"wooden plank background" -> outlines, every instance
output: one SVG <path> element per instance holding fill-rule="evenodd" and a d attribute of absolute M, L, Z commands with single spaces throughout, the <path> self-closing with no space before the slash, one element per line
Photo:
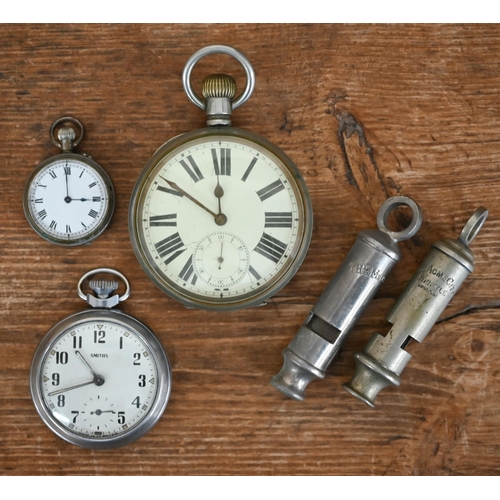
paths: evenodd
<path fill-rule="evenodd" d="M 233 475 L 354 475 L 494 475 L 500 471 L 500 202 L 500 27 L 496 25 L 225 25 L 52 25 L 3 25 L 0 31 L 0 290 L 0 472 L 4 475 Z M 310 189 L 315 215 L 314 231 L 309 253 L 295 278 L 263 308 L 222 314 L 189 310 L 161 293 L 146 277 L 132 252 L 127 229 L 128 201 L 136 179 L 152 153 L 170 137 L 204 126 L 204 113 L 189 102 L 182 88 L 181 75 L 186 59 L 201 47 L 217 43 L 230 44 L 247 54 L 257 73 L 256 89 L 249 102 L 234 112 L 233 125 L 254 131 L 280 146 L 297 163 Z M 173 391 L 167 410 L 153 430 L 132 445 L 112 451 L 92 451 L 69 445 L 51 433 L 36 414 L 29 392 L 29 367 L 36 345 L 55 322 L 86 307 L 74 291 L 81 274 L 101 265 L 125 271 L 132 285 L 132 296 L 121 308 L 147 323 L 164 343 L 173 364 Z M 424 222 L 418 236 L 401 244 L 403 257 L 348 339 L 324 380 L 311 383 L 303 403 L 286 399 L 267 382 L 282 366 L 281 350 L 288 344 L 361 230 L 374 227 L 377 209 L 386 198 L 400 193 L 413 197 L 423 209 Z M 480 204 L 491 210 L 489 219 L 472 246 L 476 256 L 476 268 L 424 343 L 415 347 L 399 388 L 388 388 L 379 394 L 376 410 L 368 407 L 341 389 L 354 370 L 353 351 L 361 349 L 375 330 L 385 334 L 389 328 L 384 316 L 436 239 L 457 237 L 466 220 Z M 82 120 L 87 132 L 79 151 L 88 151 L 108 172 L 117 190 L 117 208 L 109 229 L 89 247 L 66 249 L 45 243 L 30 229 L 22 211 L 22 191 L 28 174 L 42 159 L 57 153 L 47 134 L 53 120 L 69 114 Z M 243 83 L 244 72 L 226 56 L 214 56 L 197 64 L 193 77 L 197 83 L 208 70 L 231 71 Z"/>

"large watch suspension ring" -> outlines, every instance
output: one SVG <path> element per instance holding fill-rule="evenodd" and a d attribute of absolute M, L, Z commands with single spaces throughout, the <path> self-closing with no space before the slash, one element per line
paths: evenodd
<path fill-rule="evenodd" d="M 246 75 L 246 86 L 242 93 L 232 102 L 232 109 L 235 109 L 248 100 L 254 89 L 255 85 L 255 74 L 252 65 L 243 53 L 232 47 L 224 45 L 210 45 L 199 50 L 190 57 L 185 66 L 183 71 L 182 78 L 184 89 L 190 100 L 201 109 L 205 109 L 205 103 L 194 91 L 191 85 L 190 77 L 194 66 L 200 59 L 210 54 L 221 53 L 234 57 L 244 68 Z"/>

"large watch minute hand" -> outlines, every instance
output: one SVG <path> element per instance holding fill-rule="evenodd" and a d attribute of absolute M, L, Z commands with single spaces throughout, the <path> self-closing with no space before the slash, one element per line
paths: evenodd
<path fill-rule="evenodd" d="M 167 180 L 167 179 L 161 176 L 158 176 L 166 182 L 173 188 L 180 193 L 204 210 L 214 217 L 215 220 L 217 218 L 217 214 L 212 211 L 188 193 L 178 186 L 175 182 Z"/>

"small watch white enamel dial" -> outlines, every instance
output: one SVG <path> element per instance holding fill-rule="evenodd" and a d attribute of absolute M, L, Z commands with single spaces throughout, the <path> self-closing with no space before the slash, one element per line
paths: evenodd
<path fill-rule="evenodd" d="M 109 191 L 106 182 L 99 172 L 85 163 L 77 159 L 66 158 L 53 161 L 40 170 L 32 179 L 27 195 L 28 199 L 30 216 L 39 229 L 54 240 L 65 241 L 72 243 L 86 239 L 96 232 L 108 215 L 110 202 Z"/>
<path fill-rule="evenodd" d="M 117 436 L 141 422 L 147 414 L 156 396 L 158 379 L 156 365 L 148 346 L 135 332 L 126 326 L 114 323 L 108 320 L 88 321 L 73 326 L 60 334 L 50 346 L 41 366 L 41 388 L 44 401 L 55 420 L 76 434 L 92 437 L 106 437 Z"/>
<path fill-rule="evenodd" d="M 73 246 L 88 243 L 102 233 L 109 223 L 114 210 L 114 191 L 108 175 L 97 163 L 87 156 L 67 152 L 48 159 L 41 163 L 31 174 L 26 184 L 23 202 L 26 216 L 33 229 L 43 238 L 52 243 L 69 246 Z M 63 130 L 73 130 L 69 127 Z"/>
<path fill-rule="evenodd" d="M 162 414 L 170 393 L 170 367 L 167 356 L 157 339 L 147 327 L 136 319 L 117 311 L 99 309 L 83 311 L 67 318 L 52 328 L 40 344 L 34 356 L 31 372 L 31 389 L 36 408 L 44 421 L 57 435 L 74 444 L 91 448 L 109 448 L 124 445 L 138 438 L 153 426 Z"/>
<path fill-rule="evenodd" d="M 210 309 L 235 309 L 259 304 L 279 289 L 293 276 L 304 256 L 309 243 L 312 217 L 307 191 L 296 168 L 281 151 L 251 133 L 229 129 L 209 130 L 180 144 L 166 144 L 166 151 L 157 152 L 136 185 L 131 204 L 130 227 L 134 249 L 143 268 L 161 289 L 187 305 Z"/>

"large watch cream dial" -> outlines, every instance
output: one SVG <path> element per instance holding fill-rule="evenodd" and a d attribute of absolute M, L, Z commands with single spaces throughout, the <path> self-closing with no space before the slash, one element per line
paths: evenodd
<path fill-rule="evenodd" d="M 258 136 L 222 128 L 216 132 L 192 133 L 169 142 L 157 152 L 144 171 L 135 188 L 130 209 L 130 227 L 133 245 L 141 265 L 160 288 L 186 305 L 210 309 L 234 309 L 259 304 L 278 290 L 293 276 L 304 256 L 310 240 L 312 214 L 306 188 L 296 168 L 280 150 Z"/>

